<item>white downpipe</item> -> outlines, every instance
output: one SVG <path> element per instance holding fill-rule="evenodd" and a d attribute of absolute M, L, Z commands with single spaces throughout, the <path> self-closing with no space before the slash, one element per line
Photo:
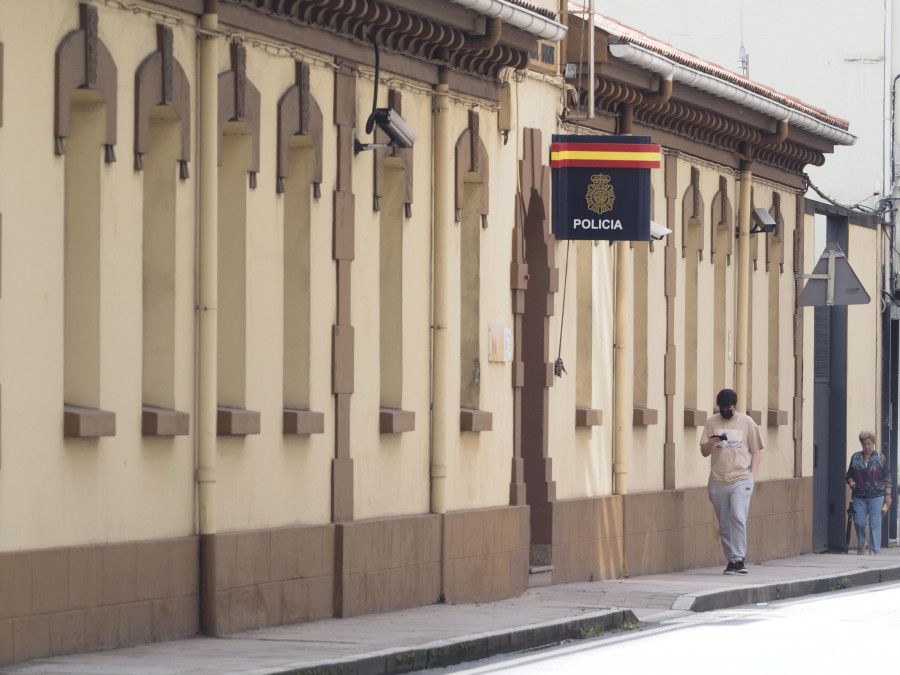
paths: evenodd
<path fill-rule="evenodd" d="M 480 14 L 490 17 L 498 17 L 505 23 L 522 30 L 538 38 L 556 42 L 560 41 L 565 35 L 568 28 L 560 23 L 551 20 L 541 15 L 503 0 L 449 0 L 454 3 L 475 11 Z"/>
<path fill-rule="evenodd" d="M 731 83 L 680 64 L 648 50 L 632 44 L 621 43 L 608 45 L 613 56 L 665 77 L 670 75 L 675 81 L 725 99 L 780 121 L 787 121 L 790 125 L 807 131 L 840 145 L 853 145 L 857 140 L 854 135 L 818 120 L 813 117 Z"/>
<path fill-rule="evenodd" d="M 589 39 L 589 68 L 588 111 L 588 118 L 592 120 L 595 116 L 595 63 L 596 59 L 595 50 L 595 32 L 594 25 L 595 9 L 594 0 L 590 0 L 589 7 L 589 15 L 590 19 L 587 23 L 590 28 Z"/>
<path fill-rule="evenodd" d="M 883 110 L 884 123 L 883 136 L 883 196 L 887 197 L 892 195 L 893 181 L 891 159 L 893 148 L 890 147 L 892 135 L 892 125 L 894 121 L 891 116 L 891 101 L 893 82 L 893 66 L 892 43 L 893 28 L 892 9 L 893 0 L 885 0 L 884 5 L 885 14 L 884 19 L 884 80 L 883 89 L 884 93 Z"/>

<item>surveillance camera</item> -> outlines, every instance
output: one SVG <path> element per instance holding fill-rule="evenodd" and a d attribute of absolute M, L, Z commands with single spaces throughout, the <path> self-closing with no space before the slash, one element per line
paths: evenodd
<path fill-rule="evenodd" d="M 419 137 L 397 112 L 389 108 L 378 108 L 372 114 L 372 119 L 391 139 L 390 145 L 399 148 L 411 148 L 415 142 Z"/>
<path fill-rule="evenodd" d="M 751 217 L 753 224 L 752 232 L 759 233 L 757 232 L 766 233 L 774 231 L 777 222 L 774 220 L 766 209 L 759 207 L 754 207 L 751 211 Z"/>
<path fill-rule="evenodd" d="M 650 234 L 651 238 L 656 240 L 660 240 L 664 237 L 673 231 L 656 222 L 651 220 L 650 223 Z"/>

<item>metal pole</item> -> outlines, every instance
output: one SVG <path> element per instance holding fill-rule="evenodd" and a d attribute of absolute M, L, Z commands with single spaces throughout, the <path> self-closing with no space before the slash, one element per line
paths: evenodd
<path fill-rule="evenodd" d="M 589 77 L 588 100 L 588 119 L 593 119 L 595 116 L 595 33 L 594 25 L 595 5 L 595 0 L 589 0 L 589 20 L 587 23 L 589 31 Z"/>

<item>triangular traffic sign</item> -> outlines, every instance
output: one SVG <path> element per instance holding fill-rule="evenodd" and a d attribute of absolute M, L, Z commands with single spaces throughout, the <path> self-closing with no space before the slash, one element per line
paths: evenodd
<path fill-rule="evenodd" d="M 797 300 L 799 306 L 825 306 L 859 304 L 866 304 L 870 302 L 870 297 L 850 265 L 845 254 L 835 241 L 829 241 L 815 266 L 812 275 L 800 275 L 809 279 Z"/>

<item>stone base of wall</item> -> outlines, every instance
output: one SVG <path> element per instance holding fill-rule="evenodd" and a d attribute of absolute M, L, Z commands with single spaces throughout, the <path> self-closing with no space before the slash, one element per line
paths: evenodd
<path fill-rule="evenodd" d="M 417 516 L 385 518 L 343 523 L 336 525 L 336 541 L 335 564 L 336 586 L 334 615 L 344 617 L 383 612 L 436 603 L 440 600 L 441 566 L 441 516 L 435 513 Z"/>
<path fill-rule="evenodd" d="M 184 638 L 197 634 L 199 620 L 198 587 L 199 583 L 198 542 L 196 538 L 177 539 L 4 553 L 0 554 L 0 665 L 55 655 L 102 650 L 157 641 Z"/>
<path fill-rule="evenodd" d="M 553 533 L 552 560 L 552 583 L 563 583 L 618 578 L 625 574 L 623 554 L 622 518 L 624 498 L 619 495 L 598 498 L 565 500 L 552 503 Z"/>
<path fill-rule="evenodd" d="M 558 501 L 553 504 L 553 584 L 662 573 L 724 563 L 716 519 L 705 488 L 643 493 L 623 496 Z M 748 561 L 754 561 L 791 556 L 812 551 L 812 477 L 759 482 L 753 495 L 748 523 Z"/>
<path fill-rule="evenodd" d="M 216 535 L 216 633 L 223 634 L 332 617 L 334 604 L 335 525 L 289 527 L 267 530 L 220 534 Z"/>
<path fill-rule="evenodd" d="M 220 634 L 320 619 L 390 611 L 440 602 L 442 590 L 446 602 L 484 602 L 520 595 L 528 586 L 530 534 L 529 507 L 518 506 L 215 535 L 216 631 Z M 192 636 L 199 631 L 199 546 L 197 537 L 0 554 L 0 665 L 54 655 L 106 649 Z M 552 582 L 563 583 L 660 573 L 724 562 L 714 515 L 705 488 L 553 502 Z M 751 562 L 812 551 L 812 477 L 759 483 L 753 498 L 748 525 L 748 558 Z"/>
<path fill-rule="evenodd" d="M 528 585 L 530 529 L 529 509 L 526 505 L 446 513 L 444 517 L 444 594 L 446 602 L 485 602 L 520 595 Z"/>

